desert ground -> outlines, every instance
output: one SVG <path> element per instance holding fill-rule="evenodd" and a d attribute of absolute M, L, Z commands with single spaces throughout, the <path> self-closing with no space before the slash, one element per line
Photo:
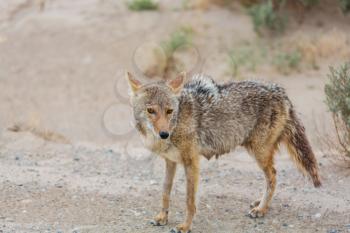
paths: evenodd
<path fill-rule="evenodd" d="M 193 73 L 202 72 L 210 75 L 219 82 L 240 79 L 251 79 L 278 83 L 286 89 L 304 123 L 319 163 L 323 186 L 315 189 L 310 180 L 299 172 L 282 147 L 276 158 L 277 180 L 278 185 L 269 212 L 264 218 L 252 219 L 246 216 L 250 203 L 262 195 L 264 184 L 263 174 L 246 151 L 241 148 L 216 160 L 202 160 L 197 213 L 191 232 L 198 233 L 269 232 L 350 232 L 350 170 L 343 167 L 323 145 L 318 138 L 333 128 L 330 115 L 325 104 L 324 86 L 327 81 L 328 67 L 349 59 L 350 18 L 328 8 L 306 13 L 303 22 L 292 22 L 284 35 L 277 38 L 259 39 L 253 28 L 250 17 L 239 7 L 228 8 L 212 5 L 207 9 L 185 8 L 177 1 L 160 1 L 160 8 L 156 11 L 134 12 L 129 10 L 124 1 L 112 0 L 49 0 L 45 1 L 25 0 L 0 1 L 0 232 L 7 233 L 56 232 L 79 232 L 154 233 L 167 232 L 183 220 L 185 211 L 185 182 L 183 169 L 178 169 L 172 196 L 169 225 L 160 227 L 152 227 L 149 223 L 160 209 L 164 162 L 144 149 L 137 134 L 132 125 L 132 116 L 127 93 L 127 84 L 123 76 L 125 69 L 135 73 L 154 58 L 148 52 L 150 47 L 158 44 L 181 25 L 190 26 L 194 32 L 192 45 L 197 49 L 196 58 L 185 57 L 185 68 Z M 277 71 L 270 64 L 264 64 L 253 70 L 243 68 L 235 78 L 228 70 L 227 51 L 240 46 L 243 42 L 283 43 L 286 48 L 296 42 L 315 37 L 320 40 L 313 54 L 317 62 L 317 70 L 306 66 L 286 74 Z M 22 132 L 14 132 L 8 129 L 19 123 L 28 127 Z M 49 139 L 41 136 L 51 132 L 58 136 Z"/>

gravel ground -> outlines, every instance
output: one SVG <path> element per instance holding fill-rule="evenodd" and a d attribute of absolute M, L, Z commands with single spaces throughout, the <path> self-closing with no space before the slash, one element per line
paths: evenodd
<path fill-rule="evenodd" d="M 40 1 L 28 0 L 0 1 L 0 213 L 0 232 L 6 233 L 13 232 L 19 233 L 44 232 L 149 233 L 166 232 L 183 220 L 185 204 L 185 183 L 183 170 L 179 168 L 172 196 L 169 226 L 153 227 L 148 223 L 160 208 L 160 202 L 164 165 L 162 160 L 151 155 L 144 150 L 130 123 L 131 116 L 127 98 L 126 87 L 122 74 L 125 69 L 133 70 L 132 55 L 137 47 L 147 42 L 159 42 L 181 24 L 189 24 L 196 30 L 194 41 L 204 61 L 199 69 L 221 81 L 232 78 L 227 73 L 227 50 L 243 41 L 253 42 L 257 39 L 249 18 L 243 11 L 213 7 L 207 11 L 193 10 L 179 10 L 180 5 L 176 1 L 164 0 L 159 11 L 139 13 L 129 12 L 122 1 L 110 0 L 47 0 L 44 8 L 40 11 Z M 328 70 L 328 65 L 337 64 L 336 59 L 319 64 L 319 70 L 309 70 L 293 73 L 286 77 L 268 69 L 257 73 L 247 73 L 250 77 L 279 83 L 285 87 L 305 123 L 319 161 L 323 187 L 315 190 L 309 180 L 300 174 L 282 148 L 280 156 L 276 156 L 278 185 L 269 213 L 263 219 L 251 219 L 246 216 L 250 203 L 262 194 L 264 182 L 263 175 L 251 157 L 242 149 L 215 160 L 207 161 L 203 159 L 198 199 L 198 213 L 194 221 L 193 233 L 269 232 L 350 232 L 350 172 L 341 168 L 320 152 L 322 148 L 317 144 L 316 121 L 325 129 L 332 127 L 324 102 L 323 88 Z M 50 129 L 63 135 L 70 140 L 70 144 L 52 143 L 27 132 L 14 133 L 6 129 L 14 123 L 20 121 Z M 340 27 L 344 32 L 350 32 L 350 25 L 333 17 L 320 16 L 300 26 L 298 33 L 310 35 Z M 315 27 L 317 19 L 323 21 L 322 28 Z"/>

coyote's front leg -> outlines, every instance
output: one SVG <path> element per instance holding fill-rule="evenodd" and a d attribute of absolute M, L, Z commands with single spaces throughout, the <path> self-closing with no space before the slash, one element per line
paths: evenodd
<path fill-rule="evenodd" d="M 151 224 L 155 226 L 159 226 L 166 225 L 168 221 L 168 213 L 170 198 L 171 191 L 173 183 L 173 181 L 176 171 L 176 163 L 171 161 L 167 159 L 165 159 L 166 163 L 166 174 L 163 187 L 162 208 L 162 209 L 159 214 L 155 217 L 153 221 L 151 221 Z"/>
<path fill-rule="evenodd" d="M 189 163 L 185 163 L 184 168 L 185 166 L 185 171 L 187 186 L 187 194 L 186 201 L 187 209 L 186 218 L 184 223 L 180 224 L 174 229 L 171 230 L 171 233 L 186 233 L 190 232 L 193 218 L 195 214 L 196 210 L 196 205 L 195 201 L 196 193 L 198 188 L 199 174 L 199 160 L 198 156 L 194 156 Z"/>

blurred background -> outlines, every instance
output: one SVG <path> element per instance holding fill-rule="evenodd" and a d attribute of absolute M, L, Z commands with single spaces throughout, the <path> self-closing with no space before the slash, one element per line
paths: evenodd
<path fill-rule="evenodd" d="M 255 199 L 263 178 L 256 167 L 250 168 L 251 160 L 243 150 L 222 159 L 221 165 L 211 161 L 205 165 L 203 182 L 208 186 L 203 189 L 196 232 L 232 232 L 233 227 L 239 232 L 255 232 L 261 230 L 272 232 L 313 232 L 316 228 L 322 232 L 350 232 L 350 193 L 348 169 L 339 171 L 338 164 L 348 166 L 350 138 L 350 68 L 344 64 L 350 62 L 350 0 L 128 0 L 0 0 L 0 176 L 3 188 L 0 197 L 0 218 L 4 232 L 73 232 L 164 232 L 167 228 L 149 229 L 145 220 L 152 217 L 158 208 L 162 175 L 162 163 L 144 150 L 133 127 L 131 110 L 128 98 L 128 88 L 123 74 L 127 70 L 146 82 L 171 78 L 182 70 L 192 74 L 201 72 L 212 76 L 217 82 L 238 81 L 247 79 L 278 83 L 284 87 L 298 110 L 324 171 L 323 176 L 332 188 L 329 192 L 315 191 L 307 180 L 299 174 L 282 150 L 282 185 L 277 188 L 288 192 L 277 195 L 277 203 L 270 217 L 260 223 L 249 220 L 243 216 L 250 199 Z M 179 199 L 183 198 L 183 186 L 175 187 Z M 181 204 L 175 205 L 182 210 L 173 215 L 180 221 L 183 209 Z M 281 211 L 286 212 L 274 222 L 272 217 Z M 229 199 L 233 209 L 222 210 Z M 287 188 L 296 184 L 303 187 L 299 190 Z M 285 200 L 292 200 L 300 204 L 291 204 Z M 237 185 L 231 188 L 225 186 L 230 183 Z M 211 168 L 220 165 L 220 171 Z M 179 183 L 185 182 L 180 174 Z"/>

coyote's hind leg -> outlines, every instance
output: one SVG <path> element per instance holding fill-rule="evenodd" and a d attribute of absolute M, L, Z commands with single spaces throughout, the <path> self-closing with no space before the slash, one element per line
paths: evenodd
<path fill-rule="evenodd" d="M 267 211 L 275 189 L 276 183 L 276 171 L 274 167 L 274 155 L 278 147 L 279 142 L 281 133 L 280 129 L 278 131 L 263 133 L 265 131 L 260 131 L 260 135 L 255 135 L 249 143 L 245 144 L 245 146 L 249 152 L 253 155 L 262 171 L 264 172 L 266 182 L 266 186 L 265 191 L 262 197 L 250 204 L 252 208 L 248 215 L 251 217 L 263 217 Z"/>
<path fill-rule="evenodd" d="M 265 191 L 262 197 L 258 200 L 252 203 L 251 206 L 252 208 L 249 213 L 249 216 L 254 218 L 259 217 L 263 217 L 267 211 L 269 205 L 274 193 L 276 184 L 276 171 L 273 164 L 273 154 L 269 154 L 267 158 L 264 160 L 260 160 L 258 156 L 257 161 L 259 165 L 262 169 L 264 173 L 266 182 L 266 186 Z"/>

